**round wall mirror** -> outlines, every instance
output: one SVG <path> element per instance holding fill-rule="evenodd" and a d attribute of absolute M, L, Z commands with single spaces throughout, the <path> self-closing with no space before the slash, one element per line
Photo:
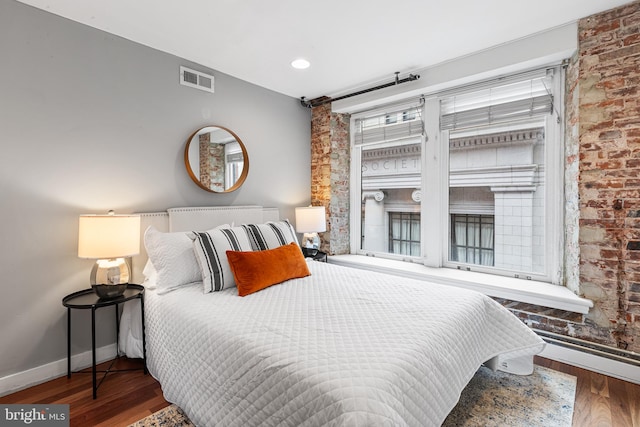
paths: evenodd
<path fill-rule="evenodd" d="M 245 180 L 248 173 L 249 165 L 248 155 L 245 146 L 237 135 L 228 129 L 218 126 L 207 126 L 197 130 L 188 138 L 185 149 L 184 158 L 187 171 L 191 178 L 198 186 L 207 191 L 217 193 L 231 192 L 239 188 Z"/>

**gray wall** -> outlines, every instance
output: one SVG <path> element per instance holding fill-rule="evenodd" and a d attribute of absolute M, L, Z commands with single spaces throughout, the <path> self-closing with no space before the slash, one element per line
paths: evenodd
<path fill-rule="evenodd" d="M 111 208 L 121 213 L 163 210 L 170 207 L 255 204 L 280 208 L 282 216 L 292 218 L 294 207 L 308 204 L 310 196 L 310 114 L 296 99 L 281 95 L 164 53 L 9 0 L 0 0 L 0 194 L 2 202 L 0 229 L 0 378 L 66 358 L 66 312 L 60 301 L 66 294 L 87 287 L 92 261 L 77 259 L 77 215 L 84 213 L 102 213 Z M 250 156 L 250 171 L 244 186 L 231 194 L 210 194 L 194 185 L 183 167 L 183 150 L 189 133 L 209 123 L 224 126 L 234 131 L 245 143 Z M 179 64 L 216 75 L 214 95 L 178 84 Z M 73 353 L 90 350 L 89 314 L 74 310 Z M 98 310 L 99 333 L 98 347 L 115 342 L 112 309 Z"/>

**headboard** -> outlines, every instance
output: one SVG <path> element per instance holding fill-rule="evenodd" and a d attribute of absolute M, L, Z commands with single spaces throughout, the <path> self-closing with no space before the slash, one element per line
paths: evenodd
<path fill-rule="evenodd" d="M 214 207 L 187 207 L 171 208 L 164 212 L 139 213 L 141 219 L 140 236 L 141 242 L 140 253 L 132 258 L 132 283 L 141 283 L 144 279 L 142 273 L 148 257 L 144 245 L 144 233 L 148 227 L 152 225 L 161 232 L 198 231 L 204 231 L 223 224 L 233 224 L 238 225 L 246 223 L 260 223 L 279 220 L 279 210 L 275 208 L 266 208 L 259 206 L 216 206 Z"/>

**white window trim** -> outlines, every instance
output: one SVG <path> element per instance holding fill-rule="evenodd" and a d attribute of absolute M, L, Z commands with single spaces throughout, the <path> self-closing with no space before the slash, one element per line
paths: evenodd
<path fill-rule="evenodd" d="M 541 120 L 529 122 L 521 122 L 510 127 L 514 129 L 543 126 L 545 131 L 545 261 L 546 272 L 540 273 L 533 273 L 527 272 L 517 273 L 506 269 L 503 273 L 495 268 L 464 264 L 448 260 L 448 254 L 444 252 L 441 267 L 455 268 L 459 266 L 468 267 L 472 270 L 492 274 L 512 276 L 516 274 L 533 278 L 540 281 L 563 285 L 563 247 L 564 241 L 563 224 L 564 190 L 563 167 L 564 151 L 563 134 L 564 130 L 562 123 L 558 124 L 555 115 L 550 115 Z M 448 167 L 442 166 L 449 164 L 449 152 L 446 148 L 448 144 L 444 144 L 440 156 L 443 162 L 433 162 L 426 167 L 438 168 L 442 169 L 442 182 L 447 182 L 449 175 Z M 448 191 L 443 194 L 444 201 L 441 227 L 450 231 Z M 441 243 L 445 249 L 449 247 L 450 235 L 443 235 Z M 441 131 L 440 138 L 444 141 L 449 139 L 449 131 Z M 495 128 L 495 132 L 503 129 Z M 433 263 L 432 267 L 439 267 Z M 559 102 L 563 102 L 562 98 Z"/>
<path fill-rule="evenodd" d="M 455 269 L 456 265 L 448 260 L 449 235 L 438 230 L 449 229 L 448 191 L 442 191 L 442 184 L 449 181 L 448 160 L 449 153 L 448 146 L 441 141 L 448 140 L 448 131 L 440 132 L 438 120 L 429 120 L 440 116 L 439 93 L 424 98 L 423 112 L 425 135 L 422 139 L 422 170 L 421 183 L 422 199 L 430 202 L 421 204 L 421 215 L 425 229 L 423 235 L 438 236 L 440 244 L 427 244 L 426 239 L 422 239 L 422 259 L 383 253 L 378 254 L 360 249 L 361 241 L 361 220 L 360 209 L 351 209 L 350 216 L 352 226 L 351 241 L 352 254 L 377 256 L 394 260 L 400 259 L 412 262 L 421 262 L 427 267 L 449 269 Z M 520 277 L 532 278 L 542 282 L 549 282 L 554 285 L 565 285 L 563 279 L 564 235 L 563 231 L 564 207 L 563 165 L 564 151 L 563 136 L 564 132 L 562 119 L 556 122 L 558 111 L 553 115 L 547 117 L 545 121 L 546 140 L 552 141 L 545 150 L 545 181 L 554 185 L 545 185 L 545 229 L 548 237 L 546 241 L 545 260 L 546 271 L 542 274 L 519 274 Z M 352 132 L 351 185 L 351 207 L 360 206 L 361 160 Z M 560 67 L 553 80 L 555 97 L 554 106 L 564 105 L 564 69 Z M 489 277 L 500 277 L 501 271 L 497 269 L 484 269 L 480 266 L 468 266 L 476 272 L 488 273 Z M 352 126 L 356 119 L 373 113 L 369 111 L 352 115 Z M 516 278 L 517 272 L 504 271 L 505 277 Z"/>
<path fill-rule="evenodd" d="M 425 281 L 425 285 L 432 283 L 458 287 L 477 291 L 489 296 L 517 301 L 556 309 L 585 314 L 593 307 L 593 301 L 577 296 L 566 287 L 533 280 L 526 280 L 477 272 L 462 271 L 448 268 L 432 268 L 420 264 L 371 256 L 355 255 L 335 255 L 328 258 L 328 262 L 338 265 L 385 273 L 403 277 Z"/>
<path fill-rule="evenodd" d="M 441 233 L 448 228 L 448 191 L 444 191 L 444 183 L 448 181 L 448 151 L 442 141 L 442 134 L 439 128 L 439 120 L 428 120 L 432 118 L 439 118 L 440 112 L 439 98 L 434 96 L 425 100 L 425 136 L 423 146 L 422 167 L 422 199 L 430 202 L 421 204 L 421 214 L 425 228 L 422 235 L 433 233 L 435 229 L 437 238 L 441 240 L 440 244 L 428 244 L 427 239 L 423 239 L 422 248 L 424 266 L 435 268 L 443 267 L 443 261 L 448 245 L 445 238 L 450 233 Z"/>

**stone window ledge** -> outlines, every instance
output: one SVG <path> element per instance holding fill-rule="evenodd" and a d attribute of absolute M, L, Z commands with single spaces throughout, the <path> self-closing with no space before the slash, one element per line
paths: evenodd
<path fill-rule="evenodd" d="M 463 271 L 447 268 L 432 268 L 419 264 L 362 255 L 335 255 L 328 258 L 329 262 L 338 265 L 380 272 L 442 284 L 475 290 L 483 293 L 489 296 L 579 313 L 586 314 L 593 305 L 591 300 L 579 297 L 565 287 L 537 281 L 520 279 L 483 273 Z"/>

